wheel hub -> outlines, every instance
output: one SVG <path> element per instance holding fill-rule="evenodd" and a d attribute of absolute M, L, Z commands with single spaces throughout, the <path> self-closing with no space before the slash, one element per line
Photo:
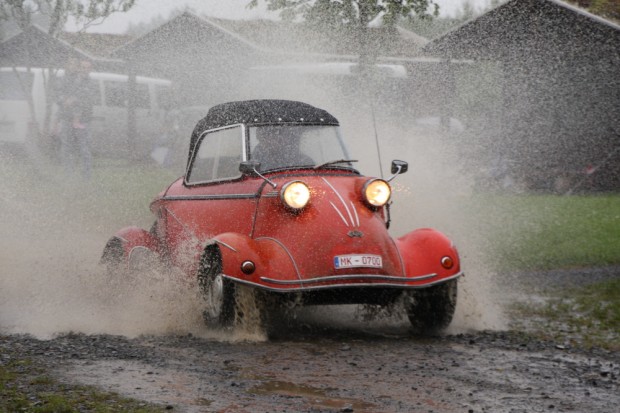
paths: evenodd
<path fill-rule="evenodd" d="M 214 318 L 219 316 L 221 314 L 224 301 L 224 284 L 223 277 L 218 273 L 208 284 L 207 299 L 207 310 L 210 316 Z"/>

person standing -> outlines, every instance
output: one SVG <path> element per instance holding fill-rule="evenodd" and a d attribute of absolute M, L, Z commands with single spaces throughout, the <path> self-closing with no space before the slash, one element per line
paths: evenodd
<path fill-rule="evenodd" d="M 92 170 L 91 137 L 90 125 L 93 115 L 94 100 L 96 95 L 92 89 L 89 74 L 92 68 L 92 63 L 87 60 L 70 59 L 67 65 L 64 77 L 60 83 L 58 100 L 61 144 L 61 161 L 67 173 L 73 173 L 78 163 L 81 167 L 82 177 L 87 180 L 91 178 Z"/>

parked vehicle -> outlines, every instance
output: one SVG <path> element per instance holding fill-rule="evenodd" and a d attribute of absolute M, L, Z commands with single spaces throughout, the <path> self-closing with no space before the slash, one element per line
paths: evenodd
<path fill-rule="evenodd" d="M 370 304 L 385 306 L 402 303 L 416 331 L 426 332 L 443 328 L 451 322 L 457 298 L 457 278 L 461 276 L 459 256 L 454 245 L 447 237 L 432 229 L 417 229 L 395 240 L 388 233 L 391 194 L 390 181 L 408 170 L 408 163 L 396 160 L 392 162 L 392 177 L 386 180 L 361 175 L 354 167 L 340 136 L 338 120 L 326 111 L 301 102 L 277 100 L 256 100 L 227 103 L 213 107 L 195 127 L 191 137 L 186 173 L 158 195 L 149 207 L 157 219 L 150 231 L 134 227 L 124 228 L 111 238 L 105 247 L 102 258 L 112 274 L 129 274 L 149 263 L 178 267 L 190 279 L 197 279 L 205 301 L 205 321 L 211 326 L 231 326 L 245 316 L 240 293 L 249 295 L 262 320 L 268 319 L 274 307 L 286 305 Z"/>
<path fill-rule="evenodd" d="M 55 105 L 46 105 L 49 101 L 54 102 L 53 88 L 49 87 L 50 69 L 17 67 L 0 67 L 0 143 L 24 144 L 28 138 L 34 138 L 32 110 L 34 110 L 34 120 L 42 131 L 47 108 L 50 107 L 53 111 L 50 125 L 53 130 Z M 97 95 L 91 127 L 93 152 L 102 155 L 115 155 L 128 149 L 127 127 L 128 75 L 113 73 L 93 72 L 89 75 L 92 82 L 92 92 Z M 163 103 L 167 100 L 171 84 L 169 80 L 136 76 L 136 126 L 138 133 L 132 150 L 147 158 L 159 130 L 164 111 Z M 64 69 L 51 72 L 59 78 L 64 76 Z M 32 98 L 33 108 L 29 107 L 28 96 Z"/>

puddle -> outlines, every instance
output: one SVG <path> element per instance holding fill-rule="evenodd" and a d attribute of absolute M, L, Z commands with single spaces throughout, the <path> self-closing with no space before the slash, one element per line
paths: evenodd
<path fill-rule="evenodd" d="M 276 395 L 290 397 L 298 397 L 303 398 L 314 408 L 345 409 L 349 411 L 363 412 L 369 409 L 376 412 L 377 406 L 371 403 L 349 398 L 339 398 L 327 395 L 328 393 L 337 390 L 332 388 L 328 388 L 322 389 L 306 385 L 301 385 L 285 381 L 269 380 L 261 383 L 248 390 L 249 393 L 259 395 Z"/>

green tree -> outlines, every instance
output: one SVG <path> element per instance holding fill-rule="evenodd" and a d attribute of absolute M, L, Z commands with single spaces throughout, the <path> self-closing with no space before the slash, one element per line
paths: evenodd
<path fill-rule="evenodd" d="M 249 8 L 257 7 L 260 1 L 264 1 L 267 5 L 267 9 L 271 11 L 280 11 L 280 17 L 286 21 L 292 21 L 301 17 L 306 23 L 320 30 L 328 30 L 333 32 L 346 31 L 353 33 L 358 40 L 359 52 L 362 59 L 372 59 L 367 47 L 369 23 L 378 18 L 382 19 L 383 24 L 387 27 L 394 27 L 400 20 L 411 20 L 415 18 L 428 19 L 438 15 L 439 6 L 432 0 L 299 0 L 251 0 L 248 5 Z"/>
<path fill-rule="evenodd" d="M 471 1 L 470 0 L 466 0 L 462 3 L 461 8 L 461 9 L 457 14 L 457 20 L 467 21 L 473 18 L 477 15 L 476 10 Z"/>
<path fill-rule="evenodd" d="M 31 24 L 33 15 L 38 14 L 46 16 L 49 22 L 47 33 L 53 37 L 57 37 L 61 33 L 69 18 L 73 18 L 81 26 L 82 30 L 100 23 L 111 14 L 118 12 L 127 12 L 134 4 L 136 0 L 3 0 L 0 4 L 0 20 L 13 20 L 22 31 Z"/>
<path fill-rule="evenodd" d="M 591 11 L 592 13 L 617 20 L 620 20 L 620 2 L 617 0 L 573 0 L 573 2 L 578 4 L 579 6 L 584 7 Z"/>
<path fill-rule="evenodd" d="M 44 17 L 48 23 L 44 29 L 52 38 L 58 38 L 70 18 L 74 19 L 78 26 L 83 30 L 93 25 L 99 24 L 113 13 L 128 11 L 134 4 L 136 0 L 1 0 L 0 5 L 0 21 L 12 21 L 22 30 L 26 29 L 32 24 L 33 16 Z M 50 75 L 45 83 L 46 95 L 45 110 L 42 126 L 38 123 L 32 96 L 27 89 L 25 81 L 20 83 L 27 97 L 30 109 L 31 123 L 34 128 L 34 138 L 38 139 L 42 136 L 48 136 L 50 132 L 52 99 L 56 68 L 49 67 Z M 22 80 L 18 73 L 13 63 L 13 71 L 18 79 Z M 36 146 L 30 148 L 38 153 Z M 30 65 L 27 61 L 26 66 L 30 71 Z"/>
<path fill-rule="evenodd" d="M 371 0 L 264 0 L 267 4 L 267 9 L 271 11 L 280 10 L 282 19 L 290 21 L 299 16 L 309 21 L 318 18 L 344 25 L 350 25 L 360 27 L 364 27 L 381 13 L 386 24 L 393 25 L 401 18 L 410 18 L 414 16 L 418 16 L 423 18 L 438 14 L 439 6 L 432 0 L 401 0 L 393 1 Z M 248 6 L 252 8 L 258 6 L 260 0 L 251 0 Z"/>

